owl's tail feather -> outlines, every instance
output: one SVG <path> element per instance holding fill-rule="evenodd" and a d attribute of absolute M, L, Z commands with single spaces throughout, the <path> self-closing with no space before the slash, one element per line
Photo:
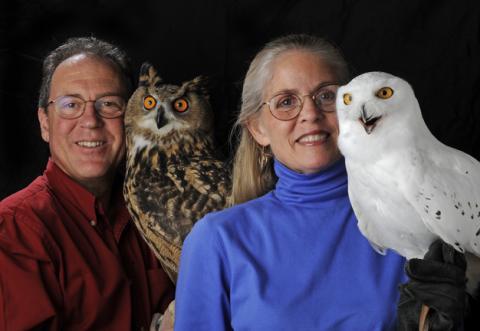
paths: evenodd
<path fill-rule="evenodd" d="M 178 269 L 181 251 L 181 248 L 164 239 L 162 236 L 153 236 L 152 240 L 148 239 L 147 242 L 159 260 L 163 268 L 167 274 L 175 285 L 177 280 L 178 274 Z"/>
<path fill-rule="evenodd" d="M 176 284 L 178 273 L 178 269 L 181 251 L 181 247 L 175 243 L 168 240 L 156 229 L 149 225 L 151 223 L 144 219 L 142 220 L 138 213 L 135 212 L 135 207 L 131 204 L 126 204 L 129 210 L 133 220 L 140 233 L 145 241 L 155 254 L 163 268 L 174 284 Z"/>
<path fill-rule="evenodd" d="M 177 279 L 178 273 L 178 269 L 181 251 L 181 247 L 172 242 L 168 240 L 163 236 L 159 233 L 142 222 L 134 219 L 134 223 L 136 224 L 145 240 L 149 246 L 154 252 L 156 256 L 159 260 L 164 270 L 175 285 Z"/>

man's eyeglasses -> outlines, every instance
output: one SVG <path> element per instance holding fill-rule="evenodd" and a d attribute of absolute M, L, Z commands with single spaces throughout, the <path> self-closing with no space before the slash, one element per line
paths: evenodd
<path fill-rule="evenodd" d="M 95 100 L 85 100 L 77 96 L 65 95 L 67 96 L 61 96 L 47 103 L 47 107 L 51 104 L 53 104 L 56 112 L 61 118 L 68 119 L 75 119 L 80 117 L 84 112 L 88 102 L 94 102 L 94 108 L 98 115 L 104 118 L 110 119 L 119 117 L 124 114 L 126 106 L 126 101 L 120 96 L 112 95 L 104 96 Z"/>
<path fill-rule="evenodd" d="M 291 120 L 298 116 L 303 107 L 305 97 L 311 98 L 317 108 L 324 112 L 335 112 L 336 108 L 335 109 L 336 96 L 339 85 L 335 83 L 328 83 L 322 86 L 321 86 L 312 94 L 302 96 L 292 93 L 281 93 L 274 96 L 268 101 L 261 104 L 260 108 L 267 104 L 272 115 L 279 120 L 286 121 Z"/>

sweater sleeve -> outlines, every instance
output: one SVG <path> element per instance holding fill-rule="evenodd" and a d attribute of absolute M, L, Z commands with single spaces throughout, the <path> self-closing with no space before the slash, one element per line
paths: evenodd
<path fill-rule="evenodd" d="M 184 242 L 176 291 L 175 331 L 190 330 L 232 330 L 230 323 L 229 282 L 228 266 L 224 248 L 219 237 L 216 222 L 206 217 L 198 221 Z"/>
<path fill-rule="evenodd" d="M 55 275 L 55 271 L 52 263 L 47 256 L 46 247 L 35 231 L 27 226 L 23 226 L 24 223 L 16 221 L 14 215 L 0 215 L 0 330 L 24 330 L 38 328 L 44 330 L 57 330 L 59 326 L 57 308 L 62 297 Z"/>

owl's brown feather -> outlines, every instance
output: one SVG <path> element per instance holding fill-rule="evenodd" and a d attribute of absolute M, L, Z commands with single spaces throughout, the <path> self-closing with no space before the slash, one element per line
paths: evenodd
<path fill-rule="evenodd" d="M 151 65 L 142 65 L 139 86 L 130 99 L 125 116 L 125 121 L 127 140 L 127 163 L 124 193 L 132 218 L 146 241 L 156 254 L 164 268 L 172 280 L 176 281 L 182 243 L 196 221 L 209 212 L 225 208 L 230 186 L 230 176 L 227 165 L 216 157 L 216 150 L 212 140 L 213 116 L 201 78 L 197 78 L 180 86 L 163 84 Z M 157 103 L 154 108 L 148 109 L 153 102 L 144 105 L 145 97 L 154 97 Z M 183 106 L 185 99 L 188 105 L 187 111 L 177 112 L 175 106 Z"/>

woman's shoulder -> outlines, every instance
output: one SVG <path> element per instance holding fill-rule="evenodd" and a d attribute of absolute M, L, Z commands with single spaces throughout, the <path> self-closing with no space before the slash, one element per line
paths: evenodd
<path fill-rule="evenodd" d="M 195 224 L 191 232 L 203 232 L 203 235 L 215 232 L 230 232 L 241 231 L 241 229 L 250 226 L 250 223 L 255 222 L 259 213 L 264 213 L 266 210 L 271 209 L 272 198 L 270 193 L 268 193 L 261 197 L 236 205 L 221 210 L 208 213 Z"/>
<path fill-rule="evenodd" d="M 222 210 L 212 212 L 206 215 L 205 215 L 203 219 L 211 220 L 211 222 L 217 222 L 221 223 L 224 222 L 228 223 L 233 219 L 248 219 L 250 215 L 254 214 L 258 211 L 263 210 L 270 207 L 273 202 L 272 200 L 273 196 L 270 192 L 265 195 L 230 207 L 226 208 Z"/>

